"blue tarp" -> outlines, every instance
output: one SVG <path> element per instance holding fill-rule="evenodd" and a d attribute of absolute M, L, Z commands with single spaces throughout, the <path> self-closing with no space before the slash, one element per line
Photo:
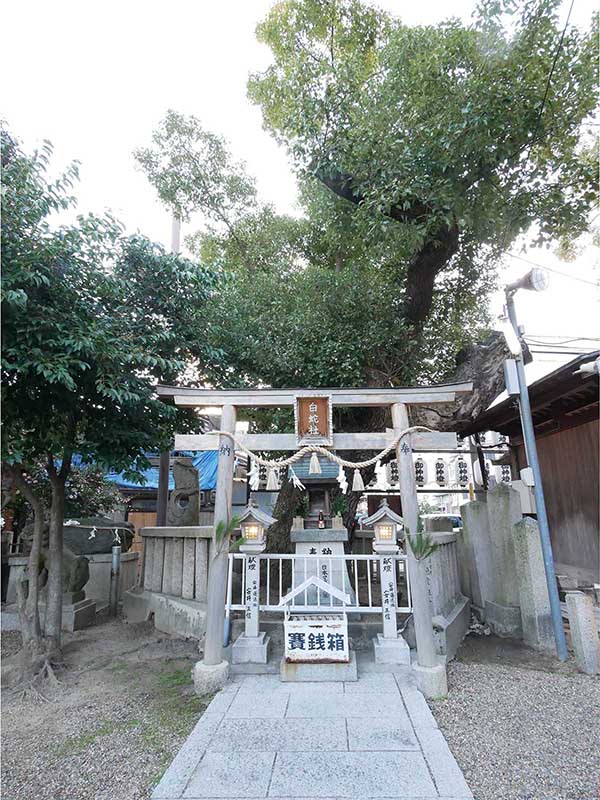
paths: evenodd
<path fill-rule="evenodd" d="M 216 486 L 218 451 L 206 451 L 190 455 L 193 465 L 199 472 L 199 482 L 201 490 L 213 490 Z M 159 467 L 152 467 L 142 472 L 147 482 L 141 484 L 126 479 L 122 473 L 108 473 L 105 477 L 122 488 L 135 489 L 158 489 Z M 169 489 L 174 489 L 172 470 L 169 476 Z"/>

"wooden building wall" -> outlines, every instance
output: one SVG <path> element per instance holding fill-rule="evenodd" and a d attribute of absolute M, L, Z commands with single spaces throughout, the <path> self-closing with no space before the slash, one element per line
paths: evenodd
<path fill-rule="evenodd" d="M 536 436 L 555 562 L 558 571 L 576 575 L 585 582 L 600 582 L 600 505 L 599 422 L 597 419 L 577 426 L 542 435 Z M 526 463 L 522 444 L 518 448 L 519 467 Z"/>

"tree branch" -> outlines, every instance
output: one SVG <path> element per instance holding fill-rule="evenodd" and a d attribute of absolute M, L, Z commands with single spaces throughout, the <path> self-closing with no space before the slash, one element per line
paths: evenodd
<path fill-rule="evenodd" d="M 455 223 L 450 226 L 441 222 L 435 231 L 415 254 L 408 265 L 404 298 L 404 307 L 403 316 L 413 326 L 420 328 L 425 321 L 431 309 L 435 277 L 443 268 L 458 249 L 459 235 L 458 225 Z M 364 196 L 353 188 L 353 177 L 339 171 L 324 171 L 314 160 L 309 168 L 320 181 L 339 197 L 357 205 L 364 201 Z M 412 200 L 393 204 L 384 215 L 403 223 L 423 223 L 430 220 L 435 210 L 431 205 Z"/>

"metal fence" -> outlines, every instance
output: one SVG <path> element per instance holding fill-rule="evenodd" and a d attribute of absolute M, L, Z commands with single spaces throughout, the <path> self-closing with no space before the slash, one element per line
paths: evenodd
<path fill-rule="evenodd" d="M 389 572 L 395 575 L 395 595 L 393 604 L 397 613 L 410 613 L 412 609 L 410 582 L 407 567 L 407 559 L 405 554 L 389 555 L 326 555 L 266 554 L 255 555 L 232 553 L 229 557 L 227 592 L 227 613 L 234 611 L 247 611 L 251 605 L 263 612 L 283 612 L 287 609 L 299 613 L 317 613 L 340 612 L 363 614 L 382 614 L 390 608 L 392 597 L 382 598 L 381 575 L 386 573 L 384 594 L 389 589 Z M 348 603 L 331 596 L 319 586 L 309 586 L 286 603 L 281 604 L 285 597 L 313 575 L 349 597 Z M 258 600 L 248 596 L 246 582 L 248 558 L 255 560 L 255 568 L 258 579 Z"/>

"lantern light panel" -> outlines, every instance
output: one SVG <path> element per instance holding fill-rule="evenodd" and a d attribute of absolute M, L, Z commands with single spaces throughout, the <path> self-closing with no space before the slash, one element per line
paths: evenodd
<path fill-rule="evenodd" d="M 458 485 L 465 486 L 469 483 L 469 478 L 468 465 L 465 459 L 461 458 L 456 461 L 456 481 Z"/>
<path fill-rule="evenodd" d="M 448 469 L 446 464 L 443 459 L 439 458 L 435 464 L 435 475 L 436 483 L 441 486 L 447 485 L 448 481 Z"/>
<path fill-rule="evenodd" d="M 507 483 L 511 483 L 512 477 L 511 469 L 510 465 L 501 465 L 501 478 L 502 482 Z"/>
<path fill-rule="evenodd" d="M 414 466 L 415 472 L 415 481 L 418 486 L 424 486 L 427 482 L 427 466 L 425 462 L 422 457 L 418 457 L 415 462 Z"/>
<path fill-rule="evenodd" d="M 243 529 L 244 539 L 248 541 L 258 541 L 261 537 L 262 530 L 261 526 L 251 521 L 250 523 L 243 525 Z"/>
<path fill-rule="evenodd" d="M 394 541 L 396 536 L 395 526 L 390 524 L 381 524 L 375 526 L 376 532 L 377 537 L 381 540 L 388 541 Z"/>

